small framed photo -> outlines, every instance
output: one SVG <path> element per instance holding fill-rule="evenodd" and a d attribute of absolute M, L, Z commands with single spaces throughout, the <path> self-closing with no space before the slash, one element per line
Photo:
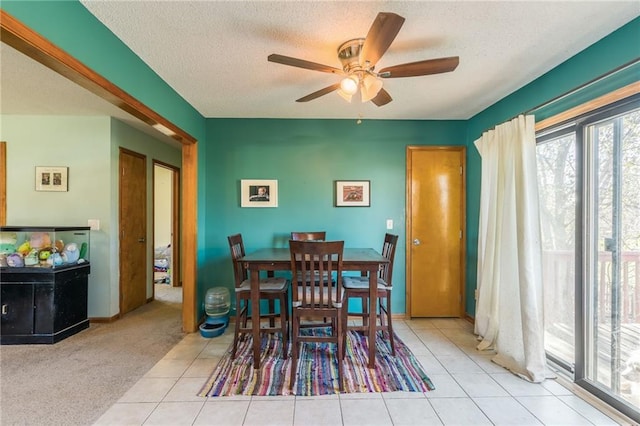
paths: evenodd
<path fill-rule="evenodd" d="M 50 191 L 63 192 L 68 191 L 68 167 L 52 167 L 36 166 L 35 171 L 35 187 L 36 191 Z"/>
<path fill-rule="evenodd" d="M 254 207 L 258 208 L 271 207 L 278 207 L 278 187 L 277 180 L 253 180 L 243 179 L 241 182 L 241 207 Z"/>
<path fill-rule="evenodd" d="M 370 181 L 366 180 L 352 181 L 335 181 L 335 207 L 370 207 Z"/>

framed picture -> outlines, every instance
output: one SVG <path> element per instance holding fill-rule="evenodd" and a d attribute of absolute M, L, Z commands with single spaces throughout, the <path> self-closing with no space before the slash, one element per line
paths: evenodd
<path fill-rule="evenodd" d="M 277 180 L 251 180 L 243 179 L 241 182 L 241 207 L 278 207 L 278 187 Z"/>
<path fill-rule="evenodd" d="M 354 181 L 335 181 L 335 207 L 370 207 L 370 181 L 366 180 Z"/>
<path fill-rule="evenodd" d="M 68 191 L 68 167 L 50 167 L 36 166 L 35 171 L 35 187 L 36 191 L 50 191 L 63 192 Z"/>

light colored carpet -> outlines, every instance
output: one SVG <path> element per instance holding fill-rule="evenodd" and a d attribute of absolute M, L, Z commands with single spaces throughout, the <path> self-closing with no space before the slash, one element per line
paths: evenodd
<path fill-rule="evenodd" d="M 165 284 L 156 284 L 156 300 L 133 311 L 113 323 L 105 324 L 94 324 L 77 334 L 52 345 L 0 345 L 0 425 L 91 425 L 184 337 L 181 327 L 181 289 Z"/>

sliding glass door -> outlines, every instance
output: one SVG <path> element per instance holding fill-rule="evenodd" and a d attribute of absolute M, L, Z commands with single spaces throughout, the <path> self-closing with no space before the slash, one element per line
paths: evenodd
<path fill-rule="evenodd" d="M 545 344 L 547 352 L 554 360 L 568 370 L 573 371 L 575 360 L 575 311 L 576 261 L 576 212 L 577 176 L 576 141 L 573 126 L 538 138 L 537 155 L 543 258 L 543 273 L 545 320 Z"/>
<path fill-rule="evenodd" d="M 640 111 L 631 111 L 586 125 L 584 129 L 585 138 L 587 179 L 585 221 L 589 226 L 585 233 L 585 257 L 586 301 L 587 305 L 584 379 L 606 392 L 640 409 L 640 189 Z"/>
<path fill-rule="evenodd" d="M 640 105 L 637 98 L 597 112 L 539 135 L 537 149 L 543 255 L 543 275 L 545 306 L 545 345 L 549 359 L 572 374 L 576 382 L 634 419 L 640 419 Z"/>

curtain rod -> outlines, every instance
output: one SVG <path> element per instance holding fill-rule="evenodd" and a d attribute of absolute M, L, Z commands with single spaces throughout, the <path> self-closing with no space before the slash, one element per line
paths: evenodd
<path fill-rule="evenodd" d="M 510 121 L 521 115 L 525 115 L 530 114 L 542 108 L 550 105 L 576 93 L 596 83 L 636 64 L 640 62 L 640 58 L 637 58 L 631 61 L 613 69 L 595 78 L 584 83 L 545 102 L 518 114 L 517 114 L 504 122 Z M 496 127 L 495 125 L 490 128 L 484 130 L 481 134 Z"/>

